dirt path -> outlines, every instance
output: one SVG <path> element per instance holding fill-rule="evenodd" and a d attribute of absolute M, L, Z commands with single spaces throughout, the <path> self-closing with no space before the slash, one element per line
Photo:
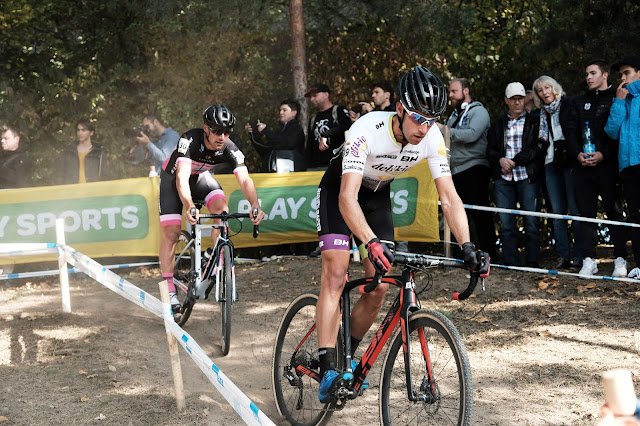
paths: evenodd
<path fill-rule="evenodd" d="M 176 413 L 164 326 L 160 319 L 116 295 L 87 277 L 71 276 L 72 314 L 62 315 L 57 279 L 3 282 L 0 291 L 0 424 L 31 425 L 90 424 L 113 425 L 228 425 L 244 424 L 185 352 L 181 351 L 187 410 Z M 473 370 L 475 407 L 474 425 L 594 425 L 602 397 L 600 372 L 619 366 L 633 370 L 636 389 L 640 392 L 640 284 L 581 280 L 569 277 L 543 280 L 542 275 L 493 269 L 486 291 L 463 303 L 450 301 L 450 295 L 467 281 L 462 271 L 437 272 L 432 290 L 422 298 L 424 306 L 446 312 L 464 337 Z M 294 259 L 237 266 L 240 301 L 234 307 L 231 354 L 221 358 L 219 307 L 210 301 L 198 304 L 185 328 L 223 371 L 276 424 L 286 424 L 279 417 L 273 401 L 270 377 L 273 342 L 281 316 L 289 302 L 298 294 L 318 288 L 320 259 Z M 377 424 L 380 359 L 368 379 L 372 385 L 365 395 L 334 416 L 332 424 Z M 130 282 L 153 294 L 157 294 L 158 270 L 137 270 L 124 275 Z"/>

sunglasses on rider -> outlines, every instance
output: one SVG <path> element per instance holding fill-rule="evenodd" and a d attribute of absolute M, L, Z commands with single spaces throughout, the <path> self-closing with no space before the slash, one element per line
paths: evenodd
<path fill-rule="evenodd" d="M 219 128 L 215 128 L 208 126 L 208 127 L 210 131 L 211 132 L 216 135 L 228 135 L 232 133 L 233 129 L 231 128 L 223 128 L 225 129 Z"/>
<path fill-rule="evenodd" d="M 438 121 L 440 117 L 429 118 L 422 116 L 422 115 L 412 111 L 407 111 L 410 117 L 416 122 L 420 125 L 427 124 L 431 126 Z"/>

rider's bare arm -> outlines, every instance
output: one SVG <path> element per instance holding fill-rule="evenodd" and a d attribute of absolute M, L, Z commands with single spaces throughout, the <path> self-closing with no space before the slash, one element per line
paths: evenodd
<path fill-rule="evenodd" d="M 451 176 L 442 176 L 434 180 L 439 196 L 444 216 L 451 230 L 457 241 L 462 244 L 470 241 L 470 236 L 467 216 L 462 202 L 455 189 Z"/>
<path fill-rule="evenodd" d="M 245 197 L 252 207 L 252 209 L 258 207 L 258 214 L 256 218 L 252 218 L 253 225 L 258 225 L 264 217 L 264 213 L 261 209 L 259 203 L 256 189 L 252 179 L 251 178 L 246 167 L 240 167 L 234 171 L 236 178 Z"/>
<path fill-rule="evenodd" d="M 358 201 L 358 193 L 360 189 L 363 177 L 360 173 L 349 172 L 342 175 L 339 197 L 339 209 L 347 225 L 358 238 L 363 242 L 367 242 L 376 237 L 366 220 Z"/>

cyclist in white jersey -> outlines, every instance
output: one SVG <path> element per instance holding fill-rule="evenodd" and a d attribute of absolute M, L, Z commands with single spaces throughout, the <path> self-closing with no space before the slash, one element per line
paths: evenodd
<path fill-rule="evenodd" d="M 359 241 L 365 242 L 369 257 L 365 262 L 365 273 L 369 276 L 388 273 L 394 260 L 389 246 L 394 239 L 390 197 L 390 184 L 395 177 L 405 172 L 422 160 L 427 159 L 439 196 L 444 215 L 457 241 L 462 242 L 462 258 L 469 269 L 487 275 L 489 267 L 488 254 L 476 250 L 470 239 L 467 218 L 463 204 L 455 190 L 449 169 L 443 137 L 435 124 L 447 106 L 447 91 L 439 78 L 426 68 L 417 66 L 402 77 L 396 90 L 399 100 L 396 105 L 396 112 L 371 112 L 355 122 L 350 129 L 340 156 L 333 159 L 318 188 L 317 226 L 322 256 L 321 290 L 316 309 L 316 318 L 321 378 L 319 401 L 326 402 L 331 400 L 332 383 L 339 377 L 350 380 L 349 373 L 337 373 L 336 368 L 337 353 L 335 347 L 340 319 L 339 302 L 349 263 L 350 234 L 354 234 Z M 382 283 L 372 293 L 362 295 L 351 311 L 352 353 L 373 323 L 381 307 L 388 285 Z"/>

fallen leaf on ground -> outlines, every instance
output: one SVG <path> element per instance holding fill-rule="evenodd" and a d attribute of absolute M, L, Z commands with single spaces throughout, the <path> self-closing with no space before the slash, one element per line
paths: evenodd
<path fill-rule="evenodd" d="M 278 270 L 278 272 L 282 272 L 286 270 L 285 269 L 283 266 L 280 266 Z"/>
<path fill-rule="evenodd" d="M 84 396 L 81 398 L 81 402 L 86 402 L 90 400 L 90 398 L 86 396 Z"/>
<path fill-rule="evenodd" d="M 8 421 L 9 420 L 8 418 L 4 416 L 0 416 L 0 422 Z"/>
<path fill-rule="evenodd" d="M 550 333 L 546 330 L 540 330 L 542 331 L 538 331 L 538 335 L 543 336 L 548 336 L 549 334 Z"/>
<path fill-rule="evenodd" d="M 480 317 L 475 320 L 479 323 L 486 323 L 490 322 L 489 318 L 485 317 Z"/>
<path fill-rule="evenodd" d="M 94 418 L 94 420 L 105 420 L 106 418 L 106 416 L 104 414 L 100 413 L 98 417 Z"/>
<path fill-rule="evenodd" d="M 115 367 L 111 365 L 109 365 L 108 368 L 110 371 L 114 372 L 116 371 L 116 367 Z"/>
<path fill-rule="evenodd" d="M 557 312 L 553 311 L 551 313 L 550 311 L 547 315 L 547 317 L 551 318 L 557 316 L 558 314 Z"/>
<path fill-rule="evenodd" d="M 81 369 L 78 372 L 78 374 L 85 375 L 89 374 L 85 371 L 86 370 Z"/>

